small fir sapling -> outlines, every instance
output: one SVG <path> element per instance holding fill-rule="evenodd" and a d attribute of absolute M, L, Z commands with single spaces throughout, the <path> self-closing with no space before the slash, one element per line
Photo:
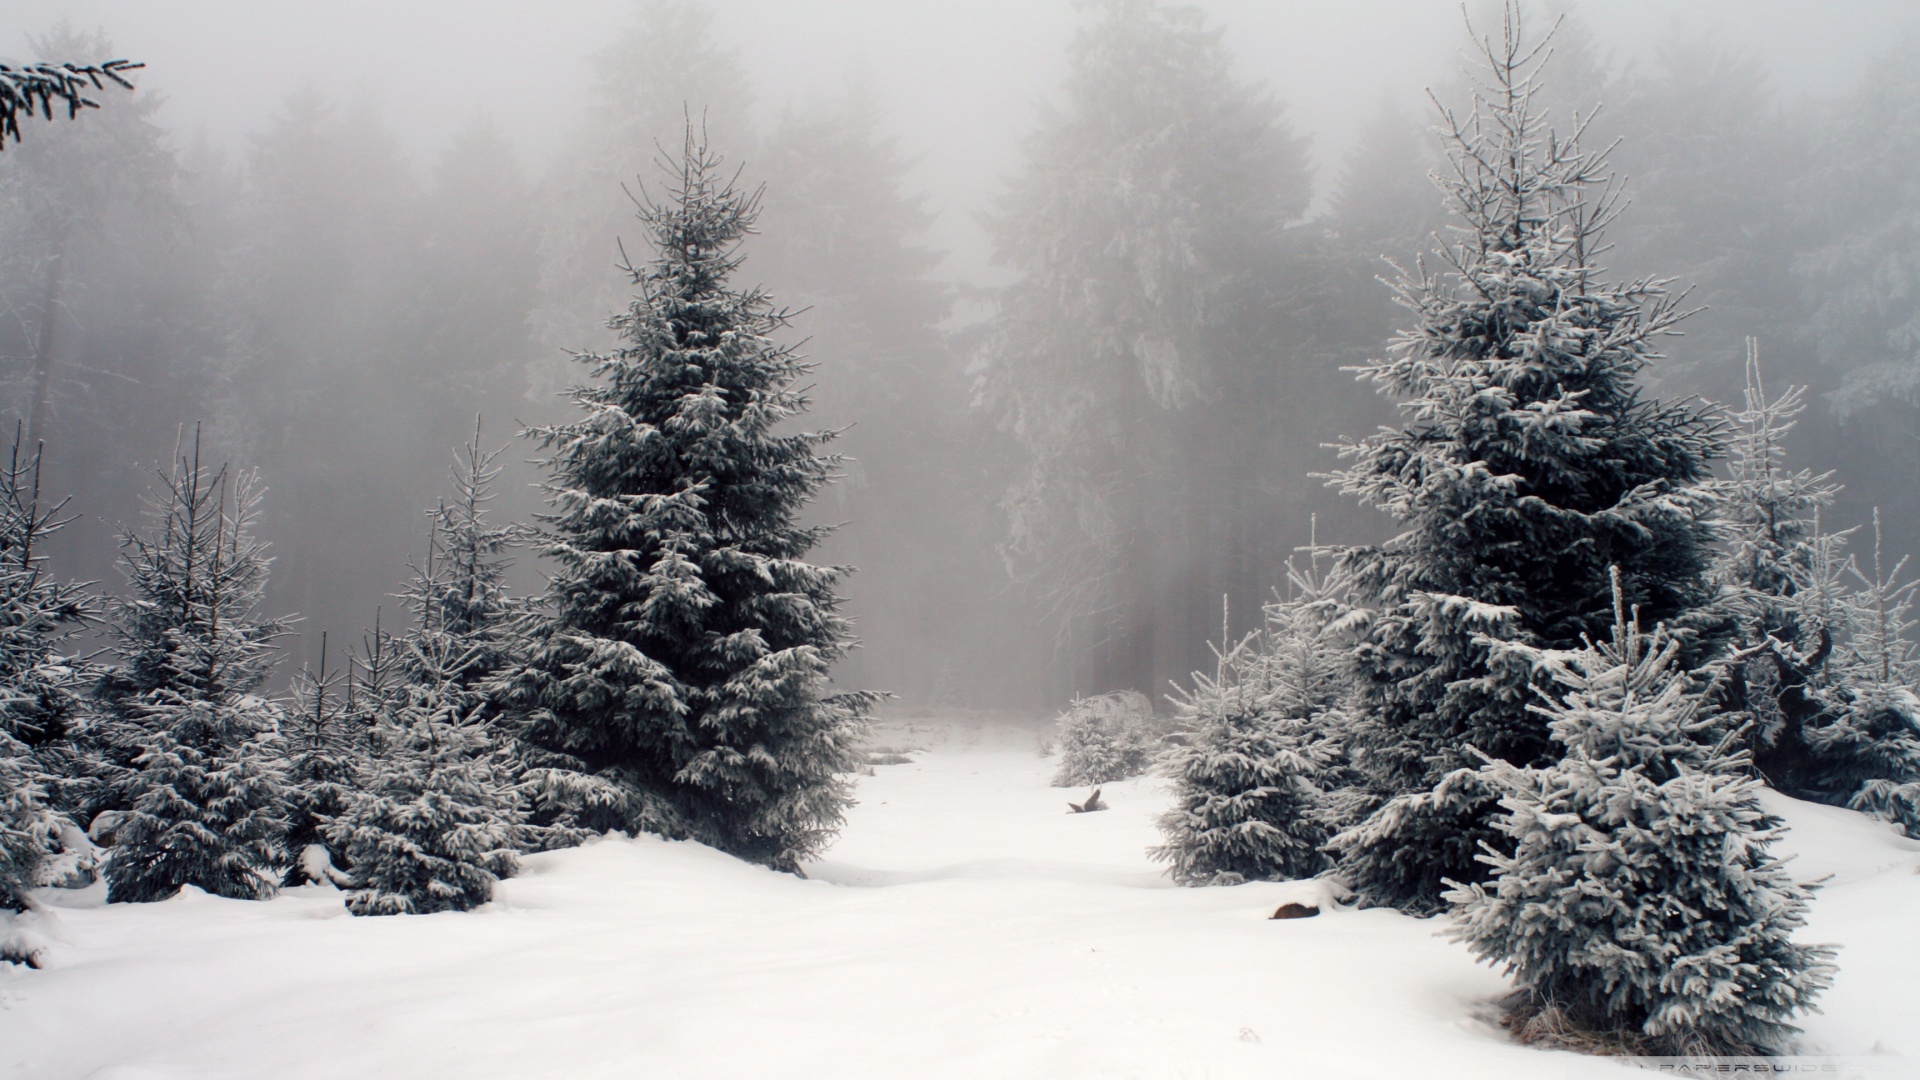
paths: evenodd
<path fill-rule="evenodd" d="M 1845 599 L 1851 631 L 1840 660 L 1847 692 L 1846 707 L 1835 721 L 1812 730 L 1808 737 L 1818 757 L 1834 764 L 1832 780 L 1835 790 L 1852 791 L 1846 805 L 1901 826 L 1909 836 L 1920 837 L 1920 657 L 1911 636 L 1916 624 L 1910 613 L 1919 581 L 1900 581 L 1906 560 L 1901 558 L 1890 570 L 1884 566 L 1880 513 L 1876 507 L 1873 520 L 1874 542 L 1872 577 L 1852 566 L 1858 586 Z"/>
<path fill-rule="evenodd" d="M 1510 1024 L 1522 1038 L 1573 1046 L 1658 1054 L 1764 1054 L 1782 1051 L 1796 1030 L 1789 1021 L 1831 983 L 1833 948 L 1792 942 L 1808 908 L 1811 887 L 1797 884 L 1768 849 L 1783 827 L 1760 806 L 1761 785 L 1732 737 L 1713 738 L 1719 726 L 1680 661 L 1684 644 L 1660 627 L 1646 634 L 1629 615 L 1616 576 L 1612 639 L 1569 651 L 1508 646 L 1538 665 L 1554 686 L 1534 706 L 1565 753 L 1557 763 L 1529 769 L 1487 756 L 1481 773 L 1501 799 L 1494 821 L 1505 843 L 1480 855 L 1493 872 L 1490 881 L 1453 884 L 1454 937 L 1513 976 L 1520 989 Z"/>
<path fill-rule="evenodd" d="M 1907 617 L 1914 585 L 1899 582 L 1904 563 L 1886 571 L 1876 510 L 1872 577 L 1843 551 L 1852 530 L 1834 533 L 1821 528 L 1821 514 L 1840 491 L 1829 475 L 1787 468 L 1783 443 L 1803 407 L 1803 387 L 1770 398 L 1762 384 L 1755 346 L 1750 340 L 1745 408 L 1735 414 L 1729 477 L 1718 486 L 1727 541 L 1715 573 L 1736 612 L 1736 649 L 1720 664 L 1730 716 L 1752 718 L 1749 734 L 1756 770 L 1771 785 L 1793 796 L 1860 809 L 1920 833 L 1920 703 L 1914 692 L 1920 669 L 1912 660 Z"/>
<path fill-rule="evenodd" d="M 459 647 L 447 634 L 419 633 L 408 636 L 401 649 L 409 675 L 396 703 L 382 714 L 377 737 L 379 752 L 364 763 L 359 790 L 351 794 L 346 811 L 331 823 L 327 836 L 349 861 L 347 908 L 355 915 L 419 914 L 470 909 L 490 900 L 495 882 L 516 873 L 524 812 L 503 759 L 493 748 L 480 709 L 459 685 L 462 669 L 477 660 L 476 651 Z"/>
<path fill-rule="evenodd" d="M 24 910 L 29 904 L 28 891 L 62 876 L 55 855 L 76 865 L 66 868 L 83 876 L 92 869 L 84 864 L 91 851 L 63 850 L 77 831 L 63 816 L 83 778 L 73 739 L 82 708 L 88 665 L 62 652 L 100 610 L 83 585 L 61 581 L 46 571 L 44 553 L 46 540 L 69 522 L 65 499 L 51 506 L 40 505 L 40 450 L 22 458 L 22 432 L 17 424 L 14 443 L 0 474 L 0 912 Z M 8 948 L 0 941 L 0 957 Z"/>
<path fill-rule="evenodd" d="M 1773 786 L 1792 795 L 1834 801 L 1825 790 L 1827 766 L 1807 741 L 1811 731 L 1834 716 L 1846 697 L 1831 659 L 1836 641 L 1847 632 L 1845 532 L 1823 531 L 1820 517 L 1841 490 L 1830 476 L 1787 467 L 1785 443 L 1804 407 L 1805 387 L 1791 387 L 1774 397 L 1764 387 L 1756 341 L 1748 339 L 1744 407 L 1731 415 L 1727 478 L 1715 484 L 1724 543 L 1711 574 L 1733 616 L 1733 650 L 1720 663 L 1729 721 L 1751 717 L 1748 735 L 1756 769 Z"/>
<path fill-rule="evenodd" d="M 273 640 L 286 632 L 286 621 L 263 618 L 258 611 L 269 568 L 265 545 L 250 535 L 261 497 L 253 474 L 211 469 L 200 462 L 198 432 L 191 457 L 180 458 L 151 501 L 152 531 L 124 533 L 122 559 L 130 594 L 109 608 L 115 664 L 98 691 L 106 717 L 109 784 L 121 813 L 106 871 L 110 902 L 163 900 L 187 884 L 230 898 L 259 899 L 272 895 L 285 867 L 286 795 L 280 709 L 257 693 L 274 663 Z"/>
<path fill-rule="evenodd" d="M 428 512 L 439 545 L 436 572 L 431 583 L 422 578 L 416 588 L 432 587 L 433 594 L 411 599 L 420 616 L 474 654 L 457 675 L 464 687 L 478 688 L 510 666 L 514 658 L 516 620 L 527 611 L 526 603 L 510 595 L 506 578 L 514 562 L 509 553 L 522 545 L 527 529 L 518 523 L 495 525 L 490 518 L 490 505 L 496 497 L 495 485 L 504 468 L 497 462 L 505 447 L 485 450 L 478 416 L 473 439 L 458 451 L 450 476 L 454 497 Z"/>
<path fill-rule="evenodd" d="M 1058 720 L 1058 738 L 1062 759 L 1052 786 L 1073 787 L 1107 783 L 1141 775 L 1151 767 L 1159 736 L 1152 709 L 1145 696 L 1133 691 L 1120 691 L 1075 699 Z"/>
<path fill-rule="evenodd" d="M 556 561 L 539 618 L 530 623 L 526 659 L 499 682 L 503 703 L 516 715 L 543 821 L 574 837 L 612 829 L 696 840 L 756 863 L 791 872 L 828 843 L 844 819 L 874 693 L 834 690 L 829 672 L 854 644 L 835 589 L 848 570 L 805 561 L 826 530 L 799 523 L 804 507 L 836 474 L 837 458 L 819 453 L 834 433 L 781 432 L 808 404 L 798 382 L 812 367 L 774 337 L 789 321 L 764 292 L 731 284 L 757 212 L 757 195 L 738 189 L 691 125 L 679 159 L 665 164 L 669 191 L 640 209 L 654 255 L 632 273 L 638 296 L 612 321 L 621 345 L 608 353 L 582 356 L 595 378 L 570 393 L 582 416 L 528 433 L 550 456 L 544 555 Z"/>
<path fill-rule="evenodd" d="M 400 682 L 395 673 L 399 665 L 400 640 L 383 626 L 384 608 L 376 607 L 374 625 L 363 634 L 359 650 L 348 654 L 343 709 L 343 724 L 356 755 L 363 759 L 377 757 L 382 753 L 380 721 L 397 699 Z"/>
<path fill-rule="evenodd" d="M 343 853 L 329 848 L 326 836 L 327 825 L 346 808 L 357 781 L 359 762 L 342 695 L 343 672 L 328 670 L 328 635 L 323 631 L 318 671 L 304 668 L 293 677 L 286 715 L 288 830 L 286 844 L 291 860 L 282 886 L 290 887 L 311 883 L 339 883 Z"/>
<path fill-rule="evenodd" d="M 493 884 L 518 870 L 518 849 L 524 845 L 525 810 L 505 753 L 498 747 L 484 682 L 504 660 L 497 618 L 504 612 L 493 556 L 505 545 L 491 546 L 483 516 L 491 456 L 479 452 L 478 436 L 456 477 L 463 496 L 455 510 L 435 509 L 425 568 L 418 569 L 405 597 L 417 623 L 395 652 L 397 686 L 380 697 L 372 755 L 365 762 L 360 789 L 329 831 L 329 840 L 344 851 L 350 867 L 348 909 L 358 916 L 468 910 L 491 899 Z"/>
<path fill-rule="evenodd" d="M 1343 742 L 1345 686 L 1335 623 L 1342 609 L 1339 580 L 1322 578 L 1315 559 L 1304 573 L 1289 563 L 1291 598 L 1267 607 L 1265 628 L 1219 650 L 1215 674 L 1193 676 L 1193 687 L 1177 696 L 1174 727 L 1186 735 L 1167 752 L 1163 768 L 1174 784 L 1175 806 L 1158 820 L 1166 843 L 1150 851 L 1180 884 L 1200 885 L 1308 878 L 1328 868 L 1323 848 L 1339 815 L 1334 791 L 1349 784 Z"/>

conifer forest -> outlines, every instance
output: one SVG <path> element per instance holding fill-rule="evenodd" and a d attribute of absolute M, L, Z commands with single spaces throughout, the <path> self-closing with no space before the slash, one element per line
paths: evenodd
<path fill-rule="evenodd" d="M 1775 0 L 1084 0 L 569 0 L 563 4 L 10 0 L 0 22 L 0 1077 L 124 1080 L 200 1077 L 1603 1077 L 1633 1072 L 1920 1076 L 1920 344 L 1920 8 L 1890 0 L 1826 6 Z"/>

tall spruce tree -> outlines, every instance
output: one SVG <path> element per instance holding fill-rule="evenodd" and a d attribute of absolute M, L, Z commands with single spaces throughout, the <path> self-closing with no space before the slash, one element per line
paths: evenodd
<path fill-rule="evenodd" d="M 697 840 L 755 862 L 790 871 L 829 841 L 849 801 L 855 741 L 876 694 L 831 690 L 829 669 L 853 644 L 833 588 L 846 569 L 811 565 L 803 559 L 825 530 L 795 521 L 803 505 L 834 475 L 835 459 L 818 453 L 832 433 L 780 433 L 775 428 L 805 410 L 806 398 L 794 384 L 810 366 L 772 338 L 787 320 L 763 292 L 729 285 L 756 211 L 756 196 L 732 186 L 719 159 L 689 125 L 682 155 L 665 163 L 667 191 L 641 207 L 654 257 L 632 274 L 639 293 L 612 324 L 625 344 L 612 352 L 582 356 L 596 378 L 570 394 L 585 416 L 529 433 L 551 455 L 546 554 L 557 562 L 526 664 L 506 681 L 507 700 L 524 718 L 545 817 L 575 830 L 643 830 Z"/>
<path fill-rule="evenodd" d="M 64 500 L 46 507 L 40 501 L 40 452 L 22 458 L 19 428 L 0 476 L 0 911 L 25 909 L 28 890 L 45 883 L 48 856 L 59 851 L 63 824 L 57 816 L 78 776 L 72 736 L 83 706 L 86 665 L 61 651 L 97 612 L 97 605 L 81 585 L 61 581 L 48 573 L 44 554 L 47 538 L 67 523 Z M 0 958 L 6 958 L 6 944 L 0 941 Z"/>
<path fill-rule="evenodd" d="M 262 544 L 250 534 L 262 494 L 254 476 L 202 465 L 197 431 L 191 454 L 179 458 L 152 500 L 152 532 L 124 534 L 122 557 L 131 595 L 110 605 L 116 664 L 101 682 L 109 808 L 121 811 L 106 872 L 110 902 L 163 900 L 187 884 L 231 898 L 256 899 L 272 895 L 286 863 L 284 749 L 279 708 L 257 693 L 274 663 L 273 640 L 286 632 L 287 621 L 262 617 L 259 608 L 270 565 Z"/>
<path fill-rule="evenodd" d="M 1105 0 L 1074 40 L 1061 104 L 1025 142 L 1026 165 L 987 220 L 997 262 L 1021 277 L 1006 288 L 974 362 L 980 398 L 1017 447 L 1021 459 L 1005 493 L 1008 567 L 1048 610 L 1071 662 L 1074 691 L 1130 689 L 1151 695 L 1196 669 L 1219 595 L 1229 591 L 1254 608 L 1279 566 L 1264 547 L 1278 530 L 1266 480 L 1275 417 L 1293 408 L 1275 342 L 1292 337 L 1278 322 L 1294 292 L 1273 286 L 1293 269 L 1284 226 L 1306 208 L 1311 193 L 1305 149 L 1270 92 L 1240 79 L 1221 32 L 1197 8 L 1142 0 Z"/>
<path fill-rule="evenodd" d="M 1768 849 L 1783 827 L 1763 809 L 1745 752 L 1731 752 L 1732 738 L 1709 741 L 1717 724 L 1680 661 L 1683 644 L 1658 627 L 1648 635 L 1628 615 L 1616 577 L 1611 639 L 1570 651 L 1511 647 L 1552 677 L 1553 685 L 1535 706 L 1565 756 L 1544 768 L 1523 768 L 1492 759 L 1482 769 L 1502 800 L 1495 822 L 1505 844 L 1480 856 L 1495 872 L 1493 881 L 1454 888 L 1455 934 L 1482 958 L 1504 966 L 1521 985 L 1520 1008 L 1511 1021 L 1523 1037 L 1579 1042 L 1597 1036 L 1616 1047 L 1653 1054 L 1763 1054 L 1781 1051 L 1794 1030 L 1788 1021 L 1832 981 L 1832 947 L 1795 944 L 1791 934 L 1803 924 L 1812 889 L 1796 883 Z"/>
<path fill-rule="evenodd" d="M 1518 5 L 1507 7 L 1501 35 L 1478 42 L 1485 68 L 1470 114 L 1439 109 L 1451 165 L 1439 181 L 1456 220 L 1455 238 L 1438 251 L 1438 269 L 1417 262 L 1395 285 L 1415 321 L 1382 359 L 1358 367 L 1359 375 L 1398 400 L 1405 424 L 1341 447 L 1349 463 L 1331 482 L 1391 516 L 1401 533 L 1387 545 L 1350 548 L 1341 555 L 1371 622 L 1354 655 L 1360 746 L 1375 795 L 1389 801 L 1339 843 L 1351 882 L 1366 901 L 1437 911 L 1443 878 L 1473 879 L 1493 802 L 1469 771 L 1440 783 L 1468 763 L 1469 747 L 1523 766 L 1546 760 L 1551 748 L 1545 725 L 1529 711 L 1532 671 L 1491 648 L 1496 639 L 1567 648 L 1607 626 L 1607 567 L 1622 565 L 1630 600 L 1683 638 L 1689 663 L 1709 655 L 1720 633 L 1695 614 L 1709 598 L 1710 497 L 1700 487 L 1719 443 L 1709 411 L 1643 398 L 1636 377 L 1659 356 L 1654 345 L 1684 314 L 1659 278 L 1609 284 L 1598 267 L 1603 231 L 1621 206 L 1604 154 L 1580 148 L 1581 117 L 1555 132 L 1538 106 L 1546 42 L 1525 39 Z"/>

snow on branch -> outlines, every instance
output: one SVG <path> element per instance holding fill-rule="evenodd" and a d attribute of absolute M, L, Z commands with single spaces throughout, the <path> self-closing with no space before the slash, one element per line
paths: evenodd
<path fill-rule="evenodd" d="M 87 91 L 103 89 L 109 82 L 130 90 L 134 87 L 123 73 L 142 68 L 144 64 L 115 58 L 96 65 L 79 65 L 71 63 L 43 63 L 20 65 L 0 64 L 0 149 L 4 149 L 9 138 L 17 143 L 20 138 L 19 120 L 22 115 L 31 116 L 37 113 L 49 120 L 53 120 L 56 102 L 64 105 L 68 118 L 76 117 L 82 108 L 98 108 L 98 103 L 85 96 Z"/>

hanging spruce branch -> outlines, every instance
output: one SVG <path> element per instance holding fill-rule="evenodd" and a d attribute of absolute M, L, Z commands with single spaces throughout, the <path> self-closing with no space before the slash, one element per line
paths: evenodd
<path fill-rule="evenodd" d="M 21 136 L 19 119 L 39 114 L 49 121 L 54 118 L 56 107 L 64 111 L 68 118 L 77 117 L 82 109 L 100 107 L 87 94 L 104 88 L 110 83 L 129 90 L 134 88 L 124 73 L 143 68 L 144 64 L 116 59 L 95 64 L 41 63 L 14 66 L 0 62 L 0 150 L 10 138 L 17 142 Z"/>

